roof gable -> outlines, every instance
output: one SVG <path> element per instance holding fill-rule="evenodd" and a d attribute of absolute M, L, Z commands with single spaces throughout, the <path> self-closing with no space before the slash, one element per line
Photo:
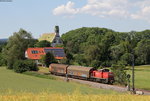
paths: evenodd
<path fill-rule="evenodd" d="M 27 55 L 29 59 L 40 59 L 42 55 L 45 55 L 44 49 L 42 48 L 28 48 L 26 52 L 27 52 Z"/>
<path fill-rule="evenodd" d="M 46 40 L 52 43 L 55 38 L 56 34 L 57 33 L 45 33 L 38 39 L 39 41 Z"/>

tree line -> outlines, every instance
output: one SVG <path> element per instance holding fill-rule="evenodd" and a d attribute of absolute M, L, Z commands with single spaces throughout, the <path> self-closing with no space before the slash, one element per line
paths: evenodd
<path fill-rule="evenodd" d="M 113 64 L 121 63 L 125 65 L 131 65 L 132 63 L 133 57 L 134 55 L 134 59 L 135 65 L 145 65 L 150 64 L 150 30 L 147 30 L 139 32 L 132 31 L 130 32 L 116 32 L 112 30 L 104 28 L 93 27 L 93 28 L 84 27 L 78 29 L 72 30 L 62 35 L 61 39 L 62 38 L 64 45 L 60 47 L 64 47 L 65 49 L 67 60 L 61 61 L 63 63 L 74 64 L 97 67 L 110 66 Z M 25 50 L 29 47 L 50 47 L 51 45 L 49 42 L 45 41 L 38 42 L 38 40 L 34 39 L 32 36 L 32 34 L 20 28 L 19 32 L 15 32 L 12 36 L 10 36 L 8 41 L 7 43 L 1 42 L 0 43 L 0 65 L 8 63 L 7 64 L 8 68 L 13 68 L 12 65 L 16 60 L 25 59 L 25 54 L 24 56 Z M 9 62 L 7 61 L 12 60 Z"/>
<path fill-rule="evenodd" d="M 132 64 L 133 56 L 134 58 L 135 65 L 145 65 L 150 64 L 150 30 L 147 30 L 139 32 L 132 31 L 130 32 L 116 32 L 112 30 L 104 28 L 93 27 L 93 28 L 84 27 L 78 29 L 72 30 L 62 35 L 62 38 L 66 52 L 70 64 L 77 64 L 81 65 L 97 67 L 110 66 L 113 64 L 119 64 L 130 65 Z"/>

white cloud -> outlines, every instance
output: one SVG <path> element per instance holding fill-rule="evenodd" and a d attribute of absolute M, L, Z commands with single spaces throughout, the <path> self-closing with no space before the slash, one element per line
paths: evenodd
<path fill-rule="evenodd" d="M 126 4 L 127 4 L 127 0 L 88 0 L 88 2 L 85 6 L 80 9 L 81 10 L 80 12 L 89 14 L 97 16 L 101 16 L 99 17 L 104 16 L 122 16 L 122 17 L 128 14 L 127 10 L 126 12 L 127 7 Z"/>
<path fill-rule="evenodd" d="M 56 15 L 65 15 L 68 14 L 66 15 L 70 14 L 68 15 L 73 14 L 77 14 L 78 13 L 78 9 L 72 8 L 74 7 L 74 3 L 70 1 L 65 5 L 63 5 L 59 6 L 53 10 L 53 14 Z"/>
<path fill-rule="evenodd" d="M 142 19 L 148 21 L 150 21 L 150 0 L 133 0 L 135 1 L 127 0 L 87 0 L 87 5 L 86 3 L 83 7 L 77 8 L 74 7 L 75 3 L 70 1 L 67 4 L 58 6 L 58 7 L 53 10 L 53 14 L 56 15 L 72 16 L 76 14 L 87 14 L 100 17 L 118 17 L 125 18 L 138 19 Z"/>

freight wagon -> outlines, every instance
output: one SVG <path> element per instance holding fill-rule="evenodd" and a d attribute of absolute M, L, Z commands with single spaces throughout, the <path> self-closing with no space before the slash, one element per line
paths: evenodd
<path fill-rule="evenodd" d="M 104 83 L 108 83 L 112 84 L 114 81 L 114 76 L 112 72 L 108 72 L 110 71 L 108 69 L 104 69 L 98 70 L 93 67 L 89 67 L 77 66 L 72 65 L 56 64 L 51 64 L 49 67 L 49 71 L 50 73 L 55 75 L 66 76 L 74 78 L 83 79 L 84 79 L 92 81 L 100 82 Z"/>

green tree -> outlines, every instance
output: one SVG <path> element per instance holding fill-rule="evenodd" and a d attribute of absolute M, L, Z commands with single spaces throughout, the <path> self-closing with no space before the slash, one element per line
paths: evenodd
<path fill-rule="evenodd" d="M 83 54 L 78 54 L 74 56 L 75 60 L 75 62 L 79 64 L 79 65 L 86 66 L 87 64 L 87 62 Z"/>
<path fill-rule="evenodd" d="M 85 58 L 87 62 L 88 65 L 91 65 L 91 62 L 93 65 L 92 61 L 95 60 L 99 60 L 99 59 L 101 55 L 100 51 L 99 46 L 95 45 L 90 45 L 90 47 L 89 45 L 85 51 Z M 84 57 L 84 56 L 83 55 L 83 57 Z"/>
<path fill-rule="evenodd" d="M 127 76 L 125 69 L 125 65 L 124 65 L 120 63 L 118 64 L 113 64 L 111 68 L 111 69 L 115 76 L 115 82 L 122 85 L 126 85 L 127 84 L 127 80 L 126 76 Z"/>
<path fill-rule="evenodd" d="M 35 44 L 35 47 L 51 47 L 51 43 L 49 41 L 45 40 L 41 41 L 40 41 Z"/>
<path fill-rule="evenodd" d="M 110 51 L 111 49 L 111 54 L 110 54 L 112 58 L 114 61 L 112 62 L 116 63 L 118 63 L 116 62 L 120 59 L 121 55 L 125 52 L 124 51 L 120 44 L 118 45 L 111 46 Z"/>
<path fill-rule="evenodd" d="M 0 66 L 2 66 L 6 64 L 6 62 L 3 58 L 3 56 L 1 52 L 0 54 Z"/>
<path fill-rule="evenodd" d="M 124 53 L 121 57 L 120 62 L 121 60 L 124 64 L 125 65 L 132 65 L 132 60 L 133 54 L 129 53 Z"/>
<path fill-rule="evenodd" d="M 0 66 L 6 65 L 6 62 L 3 57 L 2 51 L 6 45 L 8 43 L 6 42 L 1 42 L 0 40 Z"/>
<path fill-rule="evenodd" d="M 52 63 L 57 63 L 57 62 L 53 54 L 49 52 L 47 53 L 45 54 L 47 55 L 43 55 L 40 61 L 45 65 L 47 66 L 45 67 L 50 67 L 48 66 Z"/>
<path fill-rule="evenodd" d="M 28 46 L 33 38 L 32 37 L 31 33 L 28 32 L 22 29 L 20 29 L 19 32 L 12 33 L 14 34 L 10 37 L 9 38 L 8 42 L 6 46 L 3 51 L 4 58 L 7 62 L 7 66 L 9 69 L 13 69 L 13 64 L 14 64 L 16 60 L 24 60 L 25 58 L 25 52 L 28 47 Z"/>
<path fill-rule="evenodd" d="M 136 48 L 135 49 L 135 54 L 137 55 L 136 64 L 150 64 L 150 39 L 146 39 L 142 40 L 138 43 Z"/>
<path fill-rule="evenodd" d="M 145 46 L 149 46 L 145 44 L 147 43 L 142 43 L 141 44 L 142 40 L 146 40 L 150 39 L 150 30 L 146 30 L 141 32 L 137 32 L 133 31 L 129 32 L 116 32 L 112 30 L 104 28 L 90 27 L 85 27 L 73 30 L 72 30 L 62 35 L 62 39 L 64 43 L 64 48 L 65 48 L 67 53 L 71 53 L 74 58 L 71 63 L 75 63 L 77 62 L 81 65 L 85 64 L 85 61 L 82 61 L 85 57 L 86 63 L 86 65 L 101 64 L 99 65 L 106 66 L 111 66 L 113 62 L 114 64 L 121 62 L 125 64 L 126 65 L 131 64 L 131 58 L 134 51 L 136 51 L 135 57 L 136 63 L 135 65 L 140 64 L 149 64 L 149 58 L 147 59 L 148 54 L 149 50 L 146 52 L 147 47 L 143 47 Z M 82 53 L 82 56 L 81 61 L 79 61 L 77 60 L 77 56 L 81 57 L 80 56 Z M 140 47 L 143 44 L 141 51 L 142 51 L 142 54 L 140 54 Z"/>
<path fill-rule="evenodd" d="M 71 64 L 71 63 L 74 59 L 73 55 L 67 51 L 64 53 L 66 53 L 66 57 L 65 61 L 66 59 L 66 64 Z"/>
<path fill-rule="evenodd" d="M 29 45 L 27 46 L 32 48 L 36 46 L 34 45 L 39 41 L 36 39 L 31 39 Z"/>

